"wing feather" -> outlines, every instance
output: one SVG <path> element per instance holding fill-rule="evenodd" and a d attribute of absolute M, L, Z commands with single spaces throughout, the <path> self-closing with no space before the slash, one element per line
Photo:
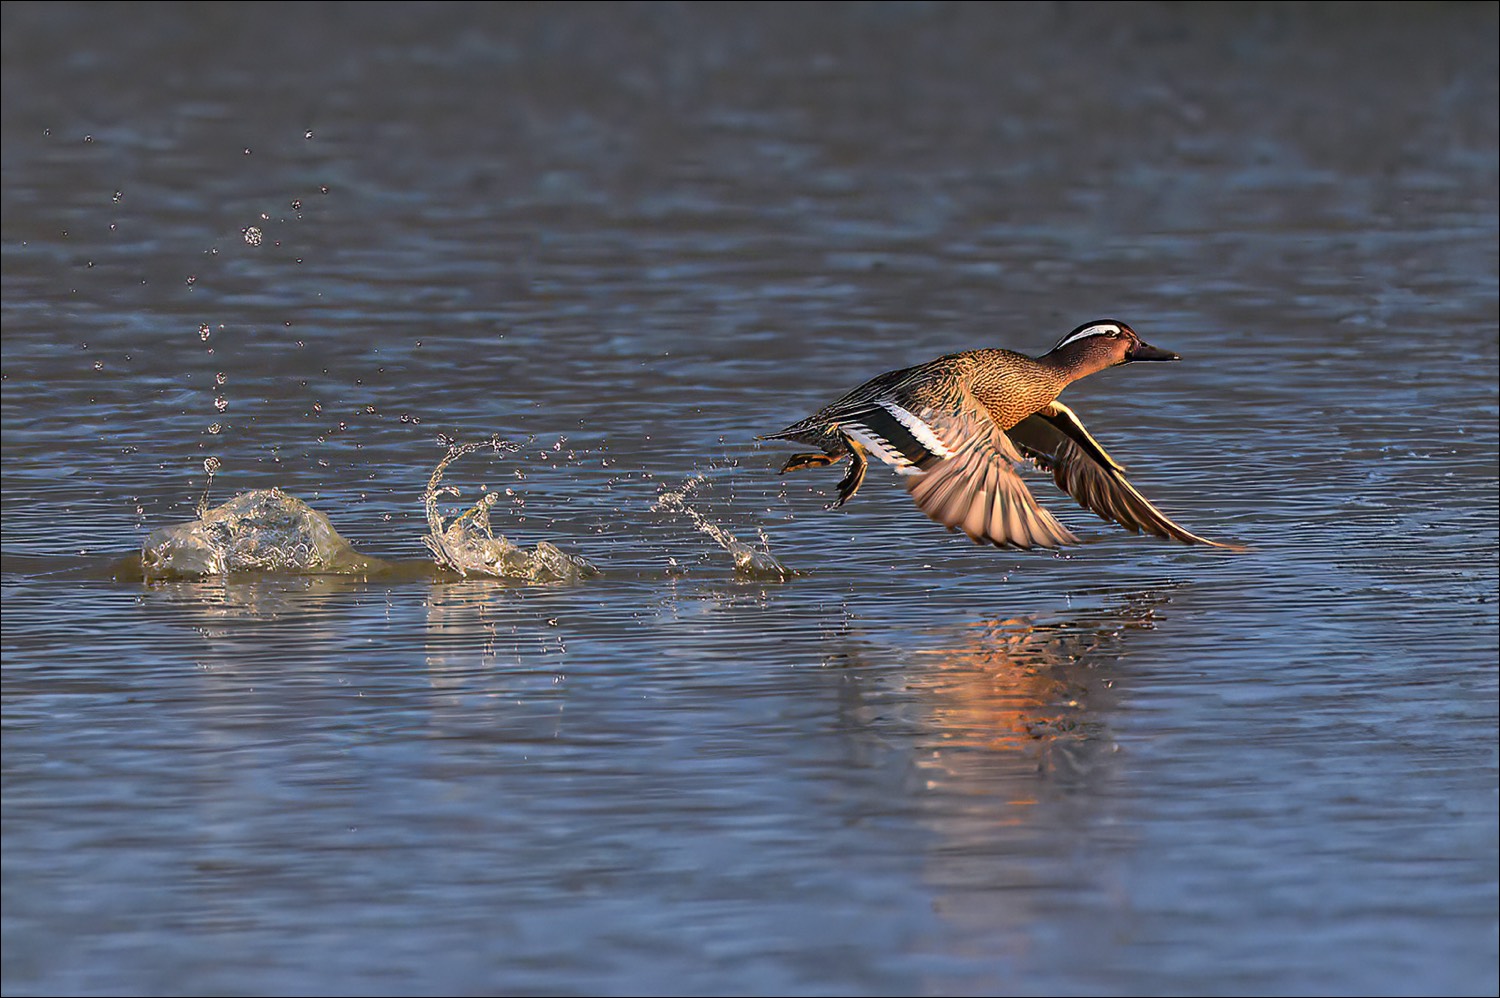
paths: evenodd
<path fill-rule="evenodd" d="M 1076 538 L 1046 510 L 1039 506 L 1014 469 L 1022 457 L 1007 437 L 973 399 L 965 399 L 957 412 L 941 412 L 929 407 L 915 414 L 950 453 L 907 479 L 907 488 L 920 510 L 948 529 L 961 529 L 973 540 L 1003 547 L 1055 547 L 1076 542 Z"/>
<path fill-rule="evenodd" d="M 1045 409 L 1020 421 L 1008 431 L 1015 444 L 1041 468 L 1051 472 L 1058 487 L 1072 496 L 1079 505 L 1133 532 L 1144 532 L 1186 543 L 1237 549 L 1236 545 L 1212 541 L 1190 532 L 1170 519 L 1141 494 L 1124 476 L 1124 468 L 1112 459 L 1088 432 L 1071 409 L 1055 401 Z"/>

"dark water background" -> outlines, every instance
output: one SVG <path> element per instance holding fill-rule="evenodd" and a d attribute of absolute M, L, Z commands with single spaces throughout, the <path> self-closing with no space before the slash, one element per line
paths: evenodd
<path fill-rule="evenodd" d="M 1158 5 L 95 6 L 5 4 L 3 16 L 3 977 L 5 993 L 843 993 L 1494 994 L 1497 988 L 1497 6 Z M 1185 360 L 1100 374 L 1064 396 L 1151 496 L 1192 530 L 1250 544 L 1242 556 L 1133 537 L 1081 515 L 1038 478 L 1035 491 L 1094 541 L 1060 556 L 979 549 L 929 524 L 882 469 L 844 511 L 822 511 L 838 472 L 776 478 L 785 450 L 752 442 L 877 372 L 980 344 L 1040 352 L 1080 321 L 1115 315 Z M 593 559 L 606 574 L 585 586 L 521 588 L 480 581 L 252 578 L 149 585 L 111 575 L 148 529 L 191 517 L 210 455 L 223 461 L 214 497 L 275 485 L 312 502 L 366 553 L 420 562 L 421 489 L 448 436 L 478 438 L 532 439 L 519 456 L 467 458 L 451 481 L 512 491 L 495 520 L 516 541 L 548 540 Z M 783 583 L 741 578 L 713 541 L 653 501 L 698 474 L 697 512 L 748 540 L 763 535 L 796 576 Z"/>

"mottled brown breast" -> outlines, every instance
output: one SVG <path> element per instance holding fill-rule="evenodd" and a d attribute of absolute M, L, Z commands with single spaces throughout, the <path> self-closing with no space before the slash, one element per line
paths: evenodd
<path fill-rule="evenodd" d="M 1067 384 L 1067 378 L 1053 367 L 1007 349 L 974 350 L 965 356 L 971 367 L 967 380 L 969 390 L 988 410 L 1001 429 L 1007 430 L 1052 402 Z"/>

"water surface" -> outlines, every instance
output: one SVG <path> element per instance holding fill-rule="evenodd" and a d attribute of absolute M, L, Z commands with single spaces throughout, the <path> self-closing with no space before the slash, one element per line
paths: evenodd
<path fill-rule="evenodd" d="M 3 974 L 6 993 L 852 993 L 1494 994 L 1497 981 L 1497 328 L 1496 14 L 1493 5 L 1356 9 L 925 5 L 252 8 L 216 12 L 6 5 L 3 36 Z M 876 373 L 979 344 L 1041 352 L 1076 324 L 1109 314 L 1185 360 L 1101 373 L 1064 396 L 1151 498 L 1192 531 L 1248 544 L 1242 555 L 1133 537 L 1074 509 L 1038 475 L 1034 490 L 1090 541 L 1061 555 L 980 549 L 929 524 L 882 469 L 844 510 L 825 512 L 838 471 L 776 477 L 785 450 L 753 442 Z M 371 580 L 264 576 L 144 585 L 116 567 L 150 529 L 191 518 L 214 456 L 216 498 L 276 485 L 316 506 L 365 554 L 423 562 L 421 491 L 449 438 L 524 442 L 518 454 L 474 455 L 449 473 L 471 503 L 483 485 L 506 494 L 492 518 L 517 543 L 554 542 L 604 570 L 579 586 L 523 586 L 421 573 Z M 746 577 L 693 518 L 658 501 L 696 476 L 695 513 L 786 563 L 791 577 Z"/>

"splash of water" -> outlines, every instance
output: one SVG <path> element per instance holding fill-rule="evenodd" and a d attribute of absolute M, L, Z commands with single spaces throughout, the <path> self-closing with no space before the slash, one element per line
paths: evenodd
<path fill-rule="evenodd" d="M 733 558 L 736 572 L 754 578 L 785 580 L 793 573 L 770 552 L 768 540 L 761 533 L 759 548 L 739 540 L 727 528 L 703 515 L 688 502 L 707 484 L 706 476 L 698 475 L 689 479 L 676 489 L 664 489 L 652 506 L 652 510 L 678 513 L 687 517 L 699 531 L 707 535 Z"/>
<path fill-rule="evenodd" d="M 364 575 L 393 571 L 397 565 L 358 553 L 323 514 L 277 488 L 241 493 L 218 508 L 209 508 L 209 495 L 220 461 L 211 457 L 203 463 L 208 479 L 197 507 L 198 519 L 152 531 L 142 543 L 140 565 L 147 580 L 224 575 L 241 572 L 279 572 L 303 574 Z M 431 475 L 423 497 L 429 529 L 423 540 L 439 566 L 466 576 L 474 575 L 540 582 L 576 581 L 600 574 L 596 566 L 543 540 L 530 552 L 494 533 L 488 516 L 499 495 L 486 492 L 476 505 L 445 524 L 437 504 L 442 496 L 457 496 L 460 490 L 440 483 L 451 462 L 486 445 L 498 452 L 519 450 L 518 446 L 495 438 L 478 444 L 453 444 Z"/>
<path fill-rule="evenodd" d="M 521 446 L 495 437 L 486 441 L 465 444 L 453 443 L 433 471 L 423 496 L 429 531 L 422 539 L 438 564 L 466 576 L 472 575 L 522 579 L 535 582 L 577 581 L 600 575 L 598 568 L 579 556 L 568 554 L 547 541 L 541 541 L 529 552 L 493 531 L 488 514 L 499 498 L 498 493 L 486 492 L 475 505 L 446 524 L 438 508 L 439 499 L 461 495 L 457 487 L 441 485 L 444 473 L 454 461 L 483 447 L 491 447 L 496 453 L 517 451 Z"/>
<path fill-rule="evenodd" d="M 141 568 L 146 579 L 219 575 L 249 571 L 313 574 L 368 574 L 390 568 L 386 562 L 359 554 L 335 529 L 328 517 L 277 488 L 242 493 L 217 508 L 207 509 L 207 491 L 200 502 L 199 519 L 153 530 L 142 543 Z"/>

